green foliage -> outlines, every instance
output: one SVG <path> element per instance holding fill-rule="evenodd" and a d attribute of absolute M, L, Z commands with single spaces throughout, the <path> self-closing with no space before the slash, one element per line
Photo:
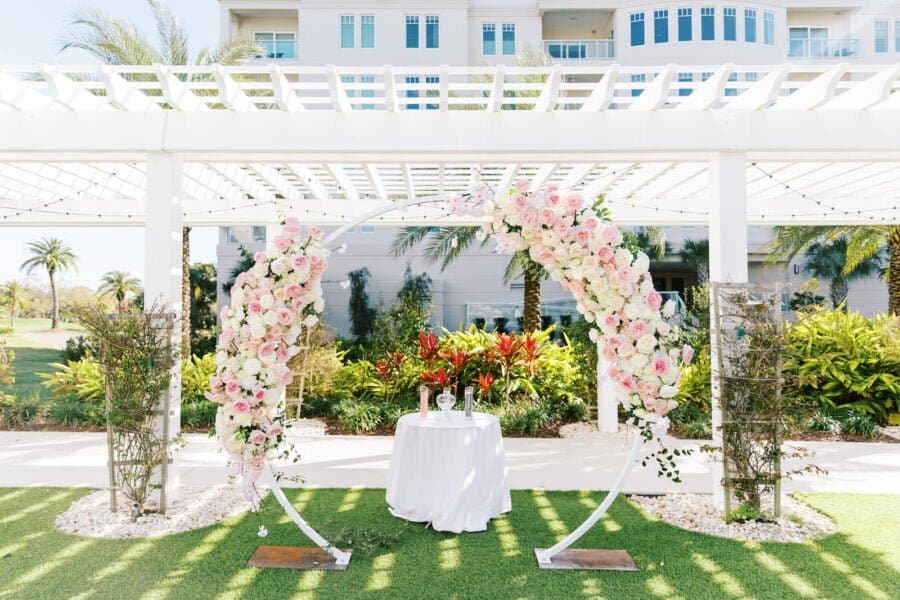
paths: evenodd
<path fill-rule="evenodd" d="M 105 411 L 101 404 L 86 402 L 71 398 L 60 398 L 52 401 L 49 407 L 49 420 L 56 424 L 69 427 L 82 426 L 100 426 L 106 424 Z"/>
<path fill-rule="evenodd" d="M 704 348 L 697 352 L 691 364 L 682 369 L 678 393 L 675 398 L 679 404 L 678 410 L 687 407 L 695 407 L 700 413 L 709 414 L 711 410 L 711 360 L 709 348 Z"/>
<path fill-rule="evenodd" d="M 835 416 L 833 412 L 826 409 L 818 409 L 811 414 L 807 422 L 807 429 L 811 431 L 838 434 L 842 433 L 842 425 L 840 420 Z"/>
<path fill-rule="evenodd" d="M 877 429 L 877 425 L 870 415 L 854 411 L 848 411 L 842 423 L 844 432 L 851 435 L 870 438 L 875 436 Z"/>
<path fill-rule="evenodd" d="M 750 521 L 758 521 L 765 520 L 762 513 L 758 507 L 753 504 L 748 502 L 742 504 L 730 512 L 730 514 L 726 516 L 726 521 L 730 523 L 734 522 L 739 523 Z"/>
<path fill-rule="evenodd" d="M 0 426 L 12 428 L 19 427 L 28 424 L 40 423 L 44 421 L 48 413 L 46 402 L 36 394 L 26 397 L 16 397 L 0 394 Z"/>
<path fill-rule="evenodd" d="M 393 352 L 407 350 L 415 346 L 419 331 L 428 327 L 432 309 L 431 291 L 432 281 L 425 272 L 415 276 L 408 265 L 404 277 L 404 283 L 390 307 L 378 313 L 375 319 L 371 340 L 367 354 L 373 357 L 381 357 Z"/>
<path fill-rule="evenodd" d="M 496 413 L 504 432 L 514 432 L 522 434 L 534 435 L 551 424 L 558 417 L 553 412 L 552 407 L 545 403 L 515 402 L 501 407 Z"/>
<path fill-rule="evenodd" d="M 216 300 L 217 288 L 217 272 L 215 264 L 205 263 L 195 263 L 189 267 L 190 295 L 190 308 L 191 354 L 202 356 L 214 352 L 217 339 Z"/>
<path fill-rule="evenodd" d="M 900 338 L 892 333 L 897 331 L 897 317 L 885 317 L 871 321 L 858 313 L 819 309 L 803 314 L 798 322 L 788 326 L 784 370 L 796 377 L 787 393 L 796 401 L 809 406 L 845 407 L 870 415 L 880 422 L 884 422 L 889 412 L 896 411 L 900 405 L 900 361 L 898 357 Z"/>
<path fill-rule="evenodd" d="M 200 357 L 196 355 L 192 356 L 190 360 L 182 360 L 181 382 L 182 386 L 182 398 L 183 402 L 205 400 L 204 394 L 210 389 L 209 384 L 209 378 L 215 375 L 216 369 L 215 354 L 211 353 Z"/>
<path fill-rule="evenodd" d="M 73 362 L 81 360 L 86 357 L 91 357 L 95 355 L 95 351 L 89 339 L 83 335 L 67 338 L 63 354 L 64 360 Z"/>
<path fill-rule="evenodd" d="M 350 284 L 350 291 L 348 305 L 349 316 L 351 323 L 350 331 L 358 345 L 365 345 L 373 331 L 375 326 L 376 311 L 370 306 L 369 297 L 365 287 L 372 274 L 365 267 L 347 273 Z"/>
<path fill-rule="evenodd" d="M 339 419 L 343 428 L 354 433 L 367 433 L 375 431 L 382 424 L 382 413 L 380 407 L 370 402 L 362 400 L 358 401 L 347 401 L 341 404 Z"/>
<path fill-rule="evenodd" d="M 77 361 L 68 361 L 64 364 L 60 363 L 52 363 L 48 365 L 55 370 L 50 373 L 40 373 L 39 377 L 43 379 L 42 385 L 48 390 L 54 399 L 73 399 L 85 402 L 98 401 L 104 398 L 103 370 L 98 361 L 92 357 L 87 357 Z"/>

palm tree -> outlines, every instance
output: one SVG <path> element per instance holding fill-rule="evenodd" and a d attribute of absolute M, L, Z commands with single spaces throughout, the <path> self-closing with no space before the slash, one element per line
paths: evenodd
<path fill-rule="evenodd" d="M 141 291 L 140 280 L 123 271 L 111 271 L 104 274 L 101 279 L 102 282 L 97 291 L 102 296 L 111 296 L 115 298 L 117 302 L 117 307 L 120 313 L 125 309 L 125 298 L 129 293 L 136 295 Z"/>
<path fill-rule="evenodd" d="M 29 242 L 26 249 L 32 256 L 25 261 L 20 268 L 25 270 L 29 274 L 39 267 L 45 269 L 49 278 L 52 300 L 52 306 L 51 329 L 56 330 L 59 324 L 59 307 L 55 276 L 57 272 L 63 271 L 71 268 L 75 268 L 76 256 L 72 250 L 57 238 L 45 238 L 41 240 Z"/>
<path fill-rule="evenodd" d="M 62 44 L 61 50 L 73 48 L 88 52 L 107 64 L 164 65 L 213 64 L 231 65 L 262 53 L 262 49 L 249 37 L 237 37 L 226 40 L 213 50 L 203 49 L 192 60 L 188 37 L 179 20 L 168 5 L 160 0 L 146 0 L 154 17 L 157 29 L 158 41 L 156 45 L 133 23 L 109 17 L 101 11 L 93 9 L 77 13 L 71 22 L 71 28 Z M 191 331 L 190 320 L 190 227 L 184 227 L 182 233 L 182 349 L 185 356 L 189 355 Z"/>
<path fill-rule="evenodd" d="M 697 282 L 699 286 L 703 286 L 709 279 L 709 239 L 703 239 L 696 240 L 692 239 L 685 239 L 679 252 L 679 256 L 683 262 L 695 268 L 697 276 Z"/>
<path fill-rule="evenodd" d="M 442 227 L 436 230 L 426 226 L 406 228 L 399 232 L 391 244 L 391 253 L 395 256 L 400 256 L 428 238 L 425 248 L 425 255 L 432 263 L 441 262 L 441 271 L 445 270 L 448 266 L 476 241 L 479 227 Z M 523 297 L 523 329 L 527 332 L 540 330 L 541 326 L 541 281 L 548 276 L 542 266 L 532 260 L 525 250 L 514 253 L 507 266 L 504 275 L 504 284 L 521 276 L 524 282 Z M 488 240 L 482 240 L 481 245 L 485 244 Z"/>
<path fill-rule="evenodd" d="M 634 239 L 639 249 L 653 259 L 660 260 L 664 259 L 671 251 L 671 244 L 667 241 L 665 228 L 657 226 L 644 226 L 636 228 L 634 232 Z"/>
<path fill-rule="evenodd" d="M 26 287 L 16 282 L 12 281 L 0 286 L 0 306 L 3 306 L 9 313 L 9 318 L 10 328 L 14 330 L 15 324 L 15 320 L 20 310 L 26 307 L 28 303 L 28 291 Z"/>
<path fill-rule="evenodd" d="M 807 227 L 799 226 L 780 226 L 775 228 L 773 241 L 769 244 L 770 262 L 788 262 L 813 243 L 821 240 L 832 241 L 842 237 L 847 237 L 846 262 L 844 268 L 846 274 L 866 259 L 878 255 L 886 245 L 888 252 L 888 264 L 884 276 L 888 285 L 888 314 L 900 315 L 900 225 L 879 225 L 849 226 L 850 225 Z"/>
<path fill-rule="evenodd" d="M 829 242 L 815 242 L 810 244 L 805 254 L 804 270 L 818 279 L 826 279 L 830 281 L 830 298 L 835 309 L 844 305 L 849 289 L 849 283 L 854 280 L 869 277 L 881 270 L 882 262 L 880 254 L 866 258 L 856 264 L 851 270 L 847 271 L 848 241 L 846 237 L 841 237 Z"/>

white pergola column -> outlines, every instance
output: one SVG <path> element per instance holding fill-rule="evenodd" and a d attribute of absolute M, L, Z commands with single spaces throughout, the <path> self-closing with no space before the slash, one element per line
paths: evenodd
<path fill-rule="evenodd" d="M 180 156 L 169 153 L 150 153 L 147 158 L 146 179 L 145 270 L 144 283 L 146 308 L 157 305 L 175 313 L 176 317 L 172 338 L 172 347 L 177 350 L 181 348 L 182 252 L 183 199 L 184 164 Z M 181 398 L 181 365 L 179 359 L 172 370 L 169 392 L 169 409 L 166 415 L 161 415 L 158 426 L 167 430 L 169 439 L 173 439 L 180 432 Z M 159 475 L 166 480 L 166 503 L 177 496 L 180 485 L 178 455 Z"/>
<path fill-rule="evenodd" d="M 710 160 L 709 177 L 710 203 L 709 212 L 709 257 L 710 281 L 714 283 L 746 283 L 748 279 L 748 242 L 747 217 L 746 154 L 738 152 L 724 152 L 715 154 Z M 722 420 L 718 379 L 718 356 L 714 306 L 711 306 L 712 422 L 712 438 L 714 444 L 722 444 L 721 428 Z M 716 505 L 724 509 L 724 491 L 721 483 L 722 471 L 713 469 L 713 497 Z"/>

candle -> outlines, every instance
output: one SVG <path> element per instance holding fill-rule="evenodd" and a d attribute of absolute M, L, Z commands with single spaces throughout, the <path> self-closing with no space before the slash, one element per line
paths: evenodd
<path fill-rule="evenodd" d="M 423 385 L 419 387 L 420 407 L 420 416 L 423 418 L 427 418 L 428 414 L 428 402 L 429 390 L 427 386 Z"/>

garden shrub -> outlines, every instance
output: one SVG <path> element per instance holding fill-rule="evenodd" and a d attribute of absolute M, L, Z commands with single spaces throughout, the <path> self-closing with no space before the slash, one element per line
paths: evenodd
<path fill-rule="evenodd" d="M 42 385 L 48 389 L 54 399 L 76 399 L 87 403 L 100 405 L 104 397 L 103 371 L 99 362 L 93 357 L 86 357 L 76 361 L 68 361 L 64 364 L 60 363 L 52 363 L 48 365 L 55 370 L 50 373 L 40 373 L 39 377 L 43 379 Z"/>
<path fill-rule="evenodd" d="M 0 393 L 0 426 L 14 428 L 29 424 L 43 423 L 48 413 L 48 408 L 46 403 L 37 393 L 27 397 L 16 397 Z"/>
<path fill-rule="evenodd" d="M 89 339 L 85 335 L 80 335 L 67 339 L 63 353 L 63 359 L 68 362 L 80 361 L 84 358 L 94 356 L 95 351 Z"/>
<path fill-rule="evenodd" d="M 354 433 L 367 433 L 372 432 L 378 429 L 382 422 L 382 415 L 380 407 L 370 402 L 363 400 L 357 401 L 347 401 L 341 404 L 339 419 L 343 428 Z"/>
<path fill-rule="evenodd" d="M 819 309 L 801 314 L 798 323 L 787 326 L 784 371 L 795 376 L 786 392 L 786 398 L 810 406 L 842 407 L 870 415 L 876 420 L 883 423 L 890 412 L 896 412 L 900 403 L 900 340 L 897 317 L 883 317 L 871 320 L 857 313 Z"/>

